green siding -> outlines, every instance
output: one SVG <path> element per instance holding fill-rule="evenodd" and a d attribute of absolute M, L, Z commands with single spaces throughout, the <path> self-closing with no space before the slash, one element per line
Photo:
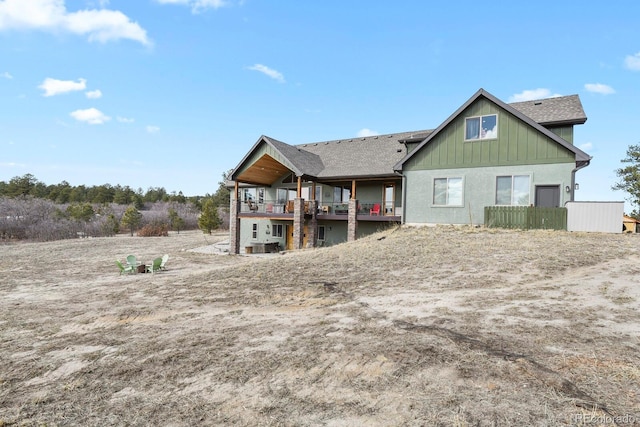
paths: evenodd
<path fill-rule="evenodd" d="M 547 127 L 547 129 L 559 136 L 568 142 L 572 144 L 573 144 L 573 126 L 559 126 L 555 127 Z"/>
<path fill-rule="evenodd" d="M 456 118 L 405 164 L 404 171 L 449 168 L 484 167 L 515 165 L 563 163 L 575 162 L 575 155 L 535 129 L 486 99 L 479 99 Z M 464 142 L 464 128 L 465 118 L 488 114 L 498 114 L 498 138 L 494 139 L 469 142 Z M 562 132 L 566 134 L 568 130 L 561 128 L 557 128 L 558 132 Z"/>

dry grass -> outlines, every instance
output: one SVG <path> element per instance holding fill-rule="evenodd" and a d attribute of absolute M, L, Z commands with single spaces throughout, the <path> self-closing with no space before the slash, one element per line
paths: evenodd
<path fill-rule="evenodd" d="M 587 425 L 578 416 L 609 417 L 631 415 L 640 421 L 640 269 L 637 236 L 534 231 L 529 232 L 439 227 L 394 229 L 339 246 L 261 258 L 217 255 L 187 251 L 228 237 L 188 232 L 161 238 L 118 237 L 0 246 L 0 425 L 317 425 L 340 426 L 379 425 Z M 169 252 L 168 272 L 119 277 L 114 260 L 132 253 L 146 261 Z"/>

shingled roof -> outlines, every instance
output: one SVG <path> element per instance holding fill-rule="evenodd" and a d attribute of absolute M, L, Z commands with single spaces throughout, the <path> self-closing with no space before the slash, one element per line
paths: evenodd
<path fill-rule="evenodd" d="M 578 95 L 565 96 L 522 102 L 510 103 L 509 105 L 543 126 L 568 124 L 566 125 L 581 124 L 586 122 L 587 118 Z"/>
<path fill-rule="evenodd" d="M 421 143 L 412 153 L 416 152 L 454 119 L 463 109 L 480 96 L 484 96 L 496 103 L 536 128 L 563 146 L 576 153 L 576 161 L 588 163 L 591 157 L 542 126 L 582 124 L 587 120 L 578 95 L 573 95 L 507 104 L 481 89 L 435 130 L 422 130 L 374 136 L 325 141 L 295 145 L 291 145 L 267 136 L 262 136 L 260 140 L 267 142 L 283 155 L 290 162 L 289 166 L 296 175 L 328 180 L 385 177 L 394 176 L 404 162 L 410 157 L 401 143 Z M 248 153 L 238 167 L 248 158 Z"/>
<path fill-rule="evenodd" d="M 322 179 L 337 179 L 346 177 L 353 178 L 394 176 L 393 166 L 407 154 L 403 145 L 399 144 L 400 140 L 409 138 L 418 133 L 427 135 L 429 131 L 418 131 L 374 136 L 353 138 L 297 145 L 296 147 L 314 154 L 318 155 L 325 167 L 315 176 Z"/>

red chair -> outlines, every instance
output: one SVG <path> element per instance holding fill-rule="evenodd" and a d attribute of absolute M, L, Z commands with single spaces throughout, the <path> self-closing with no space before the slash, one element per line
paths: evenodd
<path fill-rule="evenodd" d="M 379 203 L 375 203 L 371 209 L 370 210 L 370 215 L 380 215 L 380 210 L 381 206 Z"/>

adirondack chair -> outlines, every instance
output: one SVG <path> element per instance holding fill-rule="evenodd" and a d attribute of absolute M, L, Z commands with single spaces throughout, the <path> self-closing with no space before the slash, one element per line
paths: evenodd
<path fill-rule="evenodd" d="M 165 265 L 169 258 L 169 256 L 170 255 L 167 254 L 163 255 L 161 264 L 160 265 L 160 269 L 165 270 L 167 270 L 166 269 Z"/>
<path fill-rule="evenodd" d="M 369 214 L 372 215 L 378 215 L 379 217 L 380 213 L 381 206 L 379 203 L 375 203 L 371 209 Z"/>
<path fill-rule="evenodd" d="M 152 264 L 146 266 L 146 271 L 152 273 L 156 273 L 154 272 L 160 271 L 161 267 L 160 267 L 162 262 L 162 258 L 159 257 L 159 258 L 154 259 Z"/>
<path fill-rule="evenodd" d="M 116 260 L 116 263 L 120 271 L 120 275 L 122 275 L 124 273 L 130 274 L 134 272 L 135 271 L 134 268 L 127 264 L 126 268 L 119 260 Z"/>
<path fill-rule="evenodd" d="M 135 255 L 130 255 L 128 256 L 127 257 L 127 264 L 134 269 L 137 267 L 138 263 Z"/>

